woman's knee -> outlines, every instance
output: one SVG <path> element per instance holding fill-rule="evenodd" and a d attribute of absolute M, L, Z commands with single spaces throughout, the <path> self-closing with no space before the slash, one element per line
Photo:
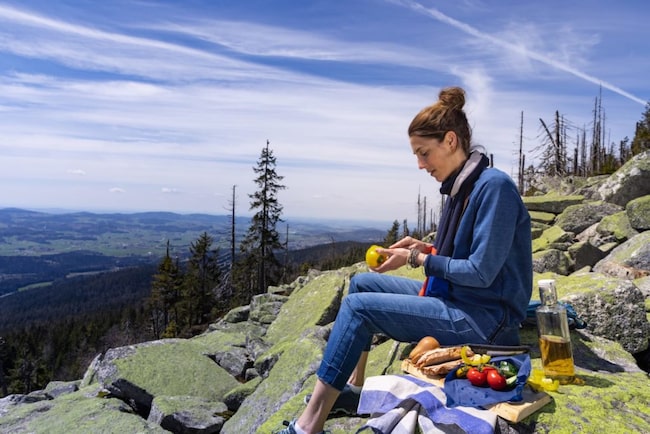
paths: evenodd
<path fill-rule="evenodd" d="M 377 273 L 361 273 L 353 275 L 350 281 L 348 293 L 350 294 L 354 293 L 367 292 L 374 292 L 373 288 L 376 284 L 376 279 L 383 277 Z"/>

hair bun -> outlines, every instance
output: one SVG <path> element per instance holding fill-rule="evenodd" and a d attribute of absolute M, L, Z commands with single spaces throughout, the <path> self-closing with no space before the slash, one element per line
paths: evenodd
<path fill-rule="evenodd" d="M 439 100 L 441 104 L 445 106 L 449 109 L 455 109 L 462 110 L 464 106 L 465 102 L 465 92 L 462 88 L 458 87 L 448 87 L 441 90 L 439 94 Z"/>

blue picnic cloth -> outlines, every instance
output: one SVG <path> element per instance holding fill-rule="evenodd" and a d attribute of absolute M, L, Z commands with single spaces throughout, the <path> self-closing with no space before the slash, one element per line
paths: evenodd
<path fill-rule="evenodd" d="M 414 434 L 419 427 L 420 432 L 431 433 L 464 432 L 470 434 L 494 434 L 497 418 L 496 414 L 490 411 L 469 407 L 461 407 L 449 408 L 446 404 L 446 397 L 442 388 L 410 375 L 384 375 L 367 378 L 363 387 L 357 413 L 372 415 L 356 433 L 368 431 L 374 434 Z"/>
<path fill-rule="evenodd" d="M 511 389 L 500 391 L 493 390 L 489 387 L 478 387 L 474 386 L 465 378 L 460 379 L 456 377 L 456 372 L 457 368 L 449 372 L 445 379 L 444 386 L 444 392 L 447 398 L 446 402 L 448 407 L 467 406 L 480 408 L 485 406 L 502 402 L 514 402 L 523 401 L 522 392 L 530 375 L 531 369 L 531 363 L 529 354 L 522 354 L 518 355 L 493 357 L 490 363 L 498 364 L 501 360 L 511 361 L 518 369 L 516 386 Z"/>

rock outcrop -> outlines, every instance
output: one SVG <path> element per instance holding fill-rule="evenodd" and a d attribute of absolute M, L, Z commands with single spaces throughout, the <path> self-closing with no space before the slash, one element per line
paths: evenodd
<path fill-rule="evenodd" d="M 222 433 L 226 434 L 269 433 L 282 427 L 282 421 L 297 416 L 304 407 L 303 398 L 314 387 L 316 371 L 332 325 L 352 275 L 368 271 L 362 263 L 338 270 L 310 273 L 291 284 L 271 288 L 248 305 L 233 310 L 199 336 L 189 339 L 170 339 L 111 349 L 95 358 L 81 381 L 50 383 L 46 389 L 26 395 L 13 395 L 0 399 L 0 432 L 24 433 L 127 432 Z M 534 220 L 533 247 L 536 281 L 541 278 L 556 278 L 559 298 L 570 303 L 588 325 L 586 329 L 571 331 L 577 374 L 583 384 L 562 386 L 547 406 L 515 425 L 500 420 L 499 431 L 512 433 L 591 432 L 605 428 L 614 432 L 646 432 L 650 423 L 650 380 L 648 376 L 648 357 L 650 294 L 650 188 L 648 164 L 650 151 L 636 157 L 611 177 L 588 180 L 587 184 L 524 199 Z M 378 336 L 369 357 L 367 375 L 400 374 L 400 360 L 408 354 L 412 344 L 397 342 Z M 365 419 L 342 417 L 329 419 L 326 428 L 337 434 L 354 433 Z M 535 328 L 522 327 L 522 342 L 531 346 L 532 367 L 541 367 Z M 421 271 L 402 269 L 395 274 L 421 279 Z"/>

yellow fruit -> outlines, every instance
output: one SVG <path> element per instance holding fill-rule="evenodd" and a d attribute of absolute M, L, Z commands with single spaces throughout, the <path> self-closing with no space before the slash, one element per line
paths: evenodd
<path fill-rule="evenodd" d="M 385 255 L 381 255 L 375 250 L 383 247 L 377 245 L 373 245 L 367 250 L 365 258 L 367 265 L 372 268 L 375 268 L 382 264 L 387 258 Z"/>
<path fill-rule="evenodd" d="M 412 359 L 424 352 L 430 350 L 435 349 L 440 347 L 439 342 L 434 337 L 428 336 L 423 337 L 418 343 L 412 350 L 409 355 L 409 358 Z"/>

